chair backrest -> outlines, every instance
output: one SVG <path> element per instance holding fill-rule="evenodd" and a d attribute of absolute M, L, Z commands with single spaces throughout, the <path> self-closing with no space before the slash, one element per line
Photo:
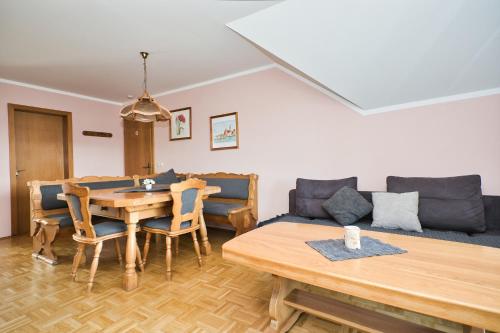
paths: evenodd
<path fill-rule="evenodd" d="M 96 238 L 96 234 L 91 222 L 91 215 L 89 205 L 89 196 L 90 190 L 88 187 L 84 187 L 71 183 L 66 183 L 61 186 L 66 197 L 70 213 L 72 217 L 75 229 L 77 234 L 89 238 Z"/>
<path fill-rule="evenodd" d="M 195 226 L 199 224 L 199 215 L 202 208 L 202 200 L 206 183 L 205 181 L 198 179 L 191 178 L 179 183 L 175 183 L 170 185 L 171 194 L 173 199 L 173 204 L 172 211 L 173 215 L 171 227 L 170 231 L 175 231 L 179 230 L 182 223 L 187 221 L 191 221 L 191 227 Z"/>

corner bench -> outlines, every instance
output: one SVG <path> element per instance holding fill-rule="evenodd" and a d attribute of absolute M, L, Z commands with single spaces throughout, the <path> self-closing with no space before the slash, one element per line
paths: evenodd
<path fill-rule="evenodd" d="M 255 174 L 241 174 L 218 172 L 217 173 L 197 174 L 189 174 L 188 177 L 193 178 L 198 178 L 206 181 L 208 186 L 217 186 L 221 187 L 221 192 L 213 195 L 203 201 L 203 209 L 205 220 L 221 224 L 231 225 L 235 230 L 237 236 L 255 228 L 258 217 L 257 188 L 258 176 Z"/>

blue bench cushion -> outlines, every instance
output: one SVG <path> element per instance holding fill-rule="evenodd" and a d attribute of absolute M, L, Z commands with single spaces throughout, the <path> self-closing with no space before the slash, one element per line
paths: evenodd
<path fill-rule="evenodd" d="M 92 190 L 105 189 L 115 188 L 126 187 L 133 187 L 134 185 L 134 181 L 135 180 L 132 179 L 128 180 L 106 181 L 90 182 L 86 182 L 78 183 L 79 186 L 88 187 Z"/>
<path fill-rule="evenodd" d="M 228 216 L 231 210 L 244 207 L 244 205 L 235 203 L 228 203 L 205 200 L 203 203 L 203 212 L 207 214 L 217 215 L 222 216 Z"/>
<path fill-rule="evenodd" d="M 41 185 L 40 189 L 42 197 L 41 205 L 44 210 L 48 210 L 64 208 L 68 208 L 66 201 L 57 199 L 57 194 L 62 193 L 62 185 Z"/>
<path fill-rule="evenodd" d="M 97 237 L 107 236 L 108 235 L 122 232 L 127 231 L 127 227 L 125 223 L 117 221 L 106 221 L 93 226 Z"/>
<path fill-rule="evenodd" d="M 59 220 L 59 227 L 62 228 L 66 227 L 73 226 L 73 221 L 71 215 L 68 213 L 63 213 L 61 214 L 55 214 L 46 216 L 46 218 L 54 219 Z"/>
<path fill-rule="evenodd" d="M 169 231 L 171 227 L 172 221 L 172 217 L 161 217 L 163 218 L 153 219 L 148 220 L 142 225 L 145 227 L 162 230 Z M 186 221 L 181 223 L 180 228 L 180 229 L 184 229 L 190 227 L 191 225 L 191 221 Z"/>
<path fill-rule="evenodd" d="M 217 186 L 221 187 L 221 192 L 219 193 L 212 194 L 211 197 L 220 198 L 228 198 L 248 200 L 249 184 L 249 179 L 227 178 L 206 178 L 200 177 L 206 181 L 208 186 Z"/>

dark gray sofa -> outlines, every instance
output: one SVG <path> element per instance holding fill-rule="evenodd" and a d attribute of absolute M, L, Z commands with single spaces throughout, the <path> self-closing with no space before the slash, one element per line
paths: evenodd
<path fill-rule="evenodd" d="M 424 237 L 452 241 L 460 242 L 500 248 L 500 196 L 492 196 L 484 195 L 483 198 L 487 228 L 486 232 L 470 234 L 463 232 L 439 230 L 424 228 L 422 233 L 399 230 L 395 230 L 371 227 L 372 218 L 371 214 L 354 224 L 364 230 L 377 231 L 419 237 Z M 325 218 L 309 218 L 296 215 L 296 190 L 294 189 L 289 192 L 289 212 L 271 219 L 259 223 L 257 227 L 262 227 L 269 224 L 282 222 L 284 221 L 288 222 L 343 227 L 334 220 Z M 371 195 L 372 192 L 366 191 L 359 191 L 365 199 L 372 202 Z"/>

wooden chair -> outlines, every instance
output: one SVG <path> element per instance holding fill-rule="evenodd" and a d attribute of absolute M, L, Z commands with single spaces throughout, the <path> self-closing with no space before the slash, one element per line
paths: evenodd
<path fill-rule="evenodd" d="M 118 238 L 128 236 L 126 223 L 118 221 L 107 221 L 94 225 L 92 224 L 90 211 L 89 196 L 90 188 L 79 186 L 72 183 L 66 183 L 62 185 L 76 232 L 72 237 L 78 244 L 77 252 L 73 261 L 72 274 L 73 280 L 76 280 L 76 273 L 86 246 L 87 245 L 95 245 L 95 250 L 90 271 L 90 276 L 88 284 L 88 291 L 92 289 L 94 278 L 98 265 L 100 255 L 104 241 L 114 239 L 115 241 L 115 250 L 120 264 L 122 264 L 122 257 L 120 251 L 120 246 Z M 136 243 L 137 255 L 136 259 L 141 270 L 144 271 L 144 267 L 142 262 L 139 248 Z M 136 231 L 140 231 L 139 227 Z"/>
<path fill-rule="evenodd" d="M 144 263 L 146 263 L 147 257 L 149 250 L 151 234 L 161 234 L 166 236 L 166 258 L 167 270 L 166 275 L 168 280 L 171 280 L 172 245 L 172 238 L 177 238 L 183 234 L 191 233 L 194 245 L 195 252 L 197 256 L 199 266 L 201 266 L 202 262 L 199 244 L 197 240 L 196 230 L 200 229 L 199 220 L 202 208 L 202 198 L 206 182 L 198 179 L 189 179 L 180 183 L 171 184 L 170 188 L 173 201 L 173 205 L 172 210 L 173 216 L 170 216 L 149 220 L 144 223 L 142 229 L 147 232 L 144 250 Z"/>

